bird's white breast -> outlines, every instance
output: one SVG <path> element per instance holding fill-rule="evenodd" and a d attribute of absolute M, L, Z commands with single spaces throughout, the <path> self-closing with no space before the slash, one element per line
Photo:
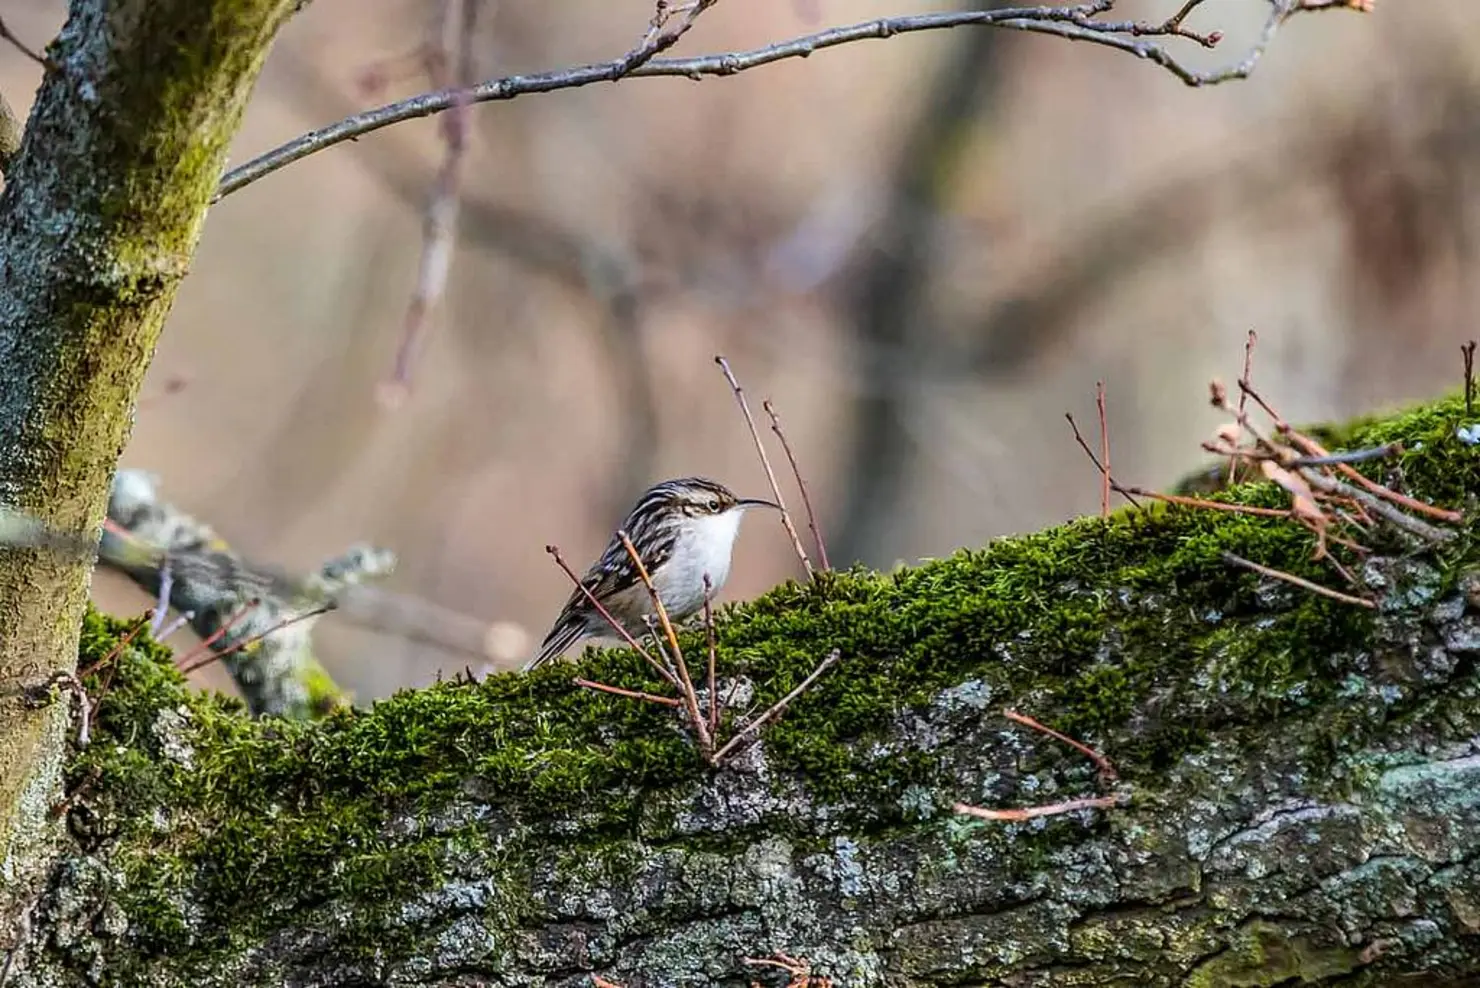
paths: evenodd
<path fill-rule="evenodd" d="M 654 576 L 654 582 L 665 607 L 675 616 L 692 614 L 701 608 L 703 603 L 703 577 L 707 573 L 716 592 L 724 585 L 730 569 L 732 550 L 744 512 L 738 508 L 718 515 L 709 515 L 688 519 L 670 560 Z"/>

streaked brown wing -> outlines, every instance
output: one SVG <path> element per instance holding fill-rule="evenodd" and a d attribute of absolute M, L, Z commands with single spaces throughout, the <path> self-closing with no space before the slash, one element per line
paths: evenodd
<path fill-rule="evenodd" d="M 614 535 L 600 558 L 582 578 L 581 583 L 597 600 L 603 600 L 628 589 L 640 582 L 640 578 L 622 541 Z M 643 546 L 634 540 L 634 545 L 650 575 L 669 560 L 676 544 L 676 532 L 666 528 Z M 590 609 L 590 600 L 578 589 L 573 591 L 566 605 L 566 611 L 584 611 Z"/>

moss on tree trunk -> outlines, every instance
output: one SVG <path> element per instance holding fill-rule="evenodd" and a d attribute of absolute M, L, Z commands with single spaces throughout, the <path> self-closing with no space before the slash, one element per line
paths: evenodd
<path fill-rule="evenodd" d="M 115 464 L 129 433 L 134 399 L 180 280 L 187 270 L 230 141 L 273 34 L 295 5 L 288 0 L 73 0 L 67 24 L 47 51 L 50 63 L 18 153 L 7 162 L 5 191 L 0 201 L 0 369 L 0 506 L 24 511 L 64 531 L 97 534 Z M 11 549 L 0 553 L 0 916 L 10 916 L 16 890 L 47 839 L 44 810 L 59 778 L 63 708 L 27 704 L 26 691 L 73 665 L 87 588 L 88 562 Z"/>
<path fill-rule="evenodd" d="M 745 984 L 768 976 L 742 960 L 783 950 L 846 985 L 1090 985 L 1459 984 L 1480 971 L 1480 599 L 1473 525 L 1440 550 L 1381 535 L 1363 573 L 1381 598 L 1373 612 L 1227 567 L 1224 550 L 1319 579 L 1308 535 L 1290 523 L 1260 517 L 1164 509 L 1086 520 L 890 574 L 835 573 L 810 586 L 786 585 L 721 619 L 721 675 L 750 681 L 757 707 L 785 693 L 834 647 L 844 659 L 733 767 L 704 768 L 671 710 L 572 688 L 569 666 L 414 691 L 315 723 L 249 719 L 232 703 L 187 690 L 157 645 L 127 649 L 92 743 L 68 768 L 70 846 L 53 874 L 13 976 L 17 985 L 581 985 L 594 971 L 625 985 Z M 1400 466 L 1408 491 L 1448 506 L 1473 506 L 1480 489 L 1480 452 L 1455 437 L 1463 406 L 1447 400 L 1349 433 L 1351 445 L 1404 441 Z M 1001 718 L 1008 705 L 1101 748 L 1116 764 L 1130 798 L 1124 807 L 1015 824 L 969 820 L 951 811 L 956 800 L 1002 808 L 1095 794 L 1095 768 L 1079 754 Z M 585 675 L 634 688 L 660 690 L 632 654 L 608 650 L 586 660 Z M 104 654 L 124 625 L 90 617 L 82 653 Z M 1276 489 L 1242 486 L 1230 498 L 1278 506 Z"/>

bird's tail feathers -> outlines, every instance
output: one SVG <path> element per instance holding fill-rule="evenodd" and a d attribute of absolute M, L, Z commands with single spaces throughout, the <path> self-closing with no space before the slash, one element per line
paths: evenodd
<path fill-rule="evenodd" d="M 585 628 L 585 623 L 580 616 L 572 614 L 567 616 L 556 625 L 542 643 L 539 653 L 525 664 L 522 671 L 528 672 L 541 666 L 560 655 L 582 636 Z"/>

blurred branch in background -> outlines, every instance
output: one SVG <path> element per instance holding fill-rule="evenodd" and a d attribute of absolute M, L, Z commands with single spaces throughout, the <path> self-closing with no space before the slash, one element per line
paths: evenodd
<path fill-rule="evenodd" d="M 882 566 L 893 560 L 899 518 L 917 450 L 908 423 L 922 371 L 941 362 L 931 354 L 941 343 L 928 295 L 940 215 L 959 177 L 968 136 L 998 93 L 1001 75 L 996 32 L 977 32 L 961 37 L 939 64 L 895 167 L 889 197 L 867 255 L 855 276 L 846 323 L 855 332 L 859 368 L 850 450 L 842 468 L 844 500 L 836 542 L 838 559 Z"/>
<path fill-rule="evenodd" d="M 1369 0 L 1268 0 L 1271 10 L 1258 42 L 1239 62 L 1211 72 L 1196 72 L 1174 56 L 1157 38 L 1181 38 L 1212 49 L 1222 37 L 1218 31 L 1202 35 L 1185 27 L 1185 19 L 1207 0 L 1187 0 L 1175 14 L 1162 22 L 1099 20 L 1114 4 L 1114 0 L 1100 0 L 1069 6 L 1014 7 L 890 17 L 830 29 L 757 48 L 688 58 L 654 58 L 672 45 L 715 0 L 697 0 L 682 7 L 688 14 L 676 31 L 665 33 L 661 30 L 669 4 L 661 0 L 652 28 L 641 45 L 613 61 L 548 72 L 497 78 L 480 83 L 468 92 L 443 90 L 424 94 L 367 111 L 307 133 L 226 173 L 217 192 L 216 201 L 283 167 L 319 151 L 400 122 L 447 111 L 466 101 L 475 103 L 509 100 L 526 94 L 557 91 L 628 78 L 729 76 L 746 70 L 850 43 L 911 33 L 968 26 L 988 26 L 1049 35 L 1113 48 L 1156 63 L 1192 86 L 1210 85 L 1249 76 L 1283 22 L 1298 12 L 1340 8 L 1369 9 Z"/>
<path fill-rule="evenodd" d="M 454 251 L 461 181 L 467 145 L 469 93 L 478 73 L 473 40 L 481 0 L 440 0 L 437 44 L 429 47 L 426 58 L 429 78 L 434 88 L 453 90 L 455 100 L 450 112 L 438 119 L 445 152 L 424 211 L 422 251 L 414 290 L 406 312 L 401 339 L 391 376 L 378 392 L 383 407 L 399 407 L 411 386 L 413 364 L 434 307 L 444 294 Z"/>
<path fill-rule="evenodd" d="M 100 562 L 123 573 L 148 592 L 163 597 L 157 619 L 169 605 L 181 613 L 212 653 L 221 658 L 254 715 L 317 716 L 348 701 L 314 656 L 311 635 L 318 613 L 331 608 L 365 627 L 458 653 L 481 668 L 520 657 L 528 642 L 519 628 L 501 624 L 491 625 L 422 600 L 361 585 L 363 581 L 387 575 L 395 564 L 394 553 L 367 546 L 356 546 L 323 565 L 317 573 L 297 579 L 244 559 L 206 524 L 160 498 L 155 478 L 140 470 L 120 470 L 115 478 L 108 508 L 109 523 L 99 549 Z"/>

